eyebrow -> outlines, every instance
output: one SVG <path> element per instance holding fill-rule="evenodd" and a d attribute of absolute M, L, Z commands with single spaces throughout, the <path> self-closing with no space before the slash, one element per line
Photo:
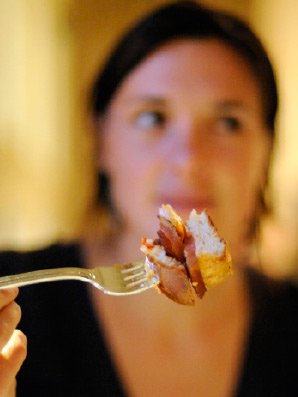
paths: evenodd
<path fill-rule="evenodd" d="M 254 109 L 248 104 L 247 103 L 240 100 L 221 100 L 223 101 L 218 101 L 215 105 L 215 109 L 219 111 L 225 112 L 228 111 L 238 111 L 242 113 L 242 114 L 246 114 L 248 115 L 254 112 Z"/>
<path fill-rule="evenodd" d="M 129 105 L 137 103 L 151 104 L 154 105 L 165 105 L 167 101 L 168 100 L 160 96 L 152 95 L 141 95 L 139 96 L 133 97 L 127 100 L 127 102 Z"/>
<path fill-rule="evenodd" d="M 219 100 L 215 105 L 216 107 L 220 109 L 227 110 L 236 108 L 243 109 L 247 109 L 248 107 L 245 103 L 239 100 Z"/>
<path fill-rule="evenodd" d="M 235 110 L 245 114 L 249 114 L 253 112 L 253 111 L 249 105 L 242 101 L 237 99 L 219 99 L 212 104 L 215 110 L 223 112 Z M 168 102 L 168 99 L 161 96 L 155 95 L 145 94 L 147 95 L 141 95 L 129 98 L 127 101 L 127 106 L 132 106 L 136 104 L 141 104 L 153 106 L 166 106 Z"/>

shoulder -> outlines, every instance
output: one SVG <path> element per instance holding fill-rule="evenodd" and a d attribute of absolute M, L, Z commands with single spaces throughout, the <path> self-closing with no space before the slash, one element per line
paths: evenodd
<path fill-rule="evenodd" d="M 292 280 L 276 280 L 255 271 L 249 271 L 249 280 L 251 300 L 253 305 L 252 335 L 255 342 L 259 342 L 259 348 L 264 351 L 268 348 L 267 355 L 273 354 L 276 357 L 287 357 L 287 355 L 298 355 L 298 286 Z"/>
<path fill-rule="evenodd" d="M 254 269 L 249 269 L 248 272 L 249 288 L 252 301 L 259 311 L 271 309 L 276 313 L 280 312 L 281 316 L 283 313 L 283 309 L 287 308 L 290 310 L 298 310 L 298 284 L 289 279 L 275 279 L 261 273 Z"/>

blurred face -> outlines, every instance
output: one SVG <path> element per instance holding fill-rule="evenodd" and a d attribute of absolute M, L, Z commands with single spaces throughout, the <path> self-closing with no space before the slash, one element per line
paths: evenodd
<path fill-rule="evenodd" d="M 259 89 L 252 73 L 243 60 L 232 49 L 216 39 L 200 40 L 179 40 L 168 43 L 151 54 L 128 75 L 116 93 L 101 124 L 103 141 L 102 165 L 111 177 L 113 201 L 122 215 L 127 232 L 134 236 L 138 245 L 142 236 L 155 237 L 158 225 L 157 217 L 158 207 L 163 203 L 170 203 L 184 219 L 192 209 L 200 210 L 207 208 L 220 232 L 230 245 L 234 259 L 238 257 L 249 222 L 253 215 L 258 195 L 266 174 L 269 141 L 263 120 Z"/>

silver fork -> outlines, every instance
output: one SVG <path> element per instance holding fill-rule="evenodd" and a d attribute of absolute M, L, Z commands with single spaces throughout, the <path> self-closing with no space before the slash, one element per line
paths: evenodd
<path fill-rule="evenodd" d="M 0 277 L 0 289 L 12 287 L 20 287 L 45 282 L 50 282 L 64 280 L 77 280 L 90 283 L 103 292 L 107 294 L 120 296 L 140 293 L 156 285 L 159 281 L 157 276 L 151 274 L 146 269 L 145 260 L 138 260 L 127 264 L 115 265 L 108 267 L 103 266 L 90 269 L 77 267 L 45 269 L 22 273 L 8 276 Z"/>

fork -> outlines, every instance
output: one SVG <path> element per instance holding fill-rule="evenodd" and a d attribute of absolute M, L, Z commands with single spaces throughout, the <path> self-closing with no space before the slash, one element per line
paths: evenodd
<path fill-rule="evenodd" d="M 66 280 L 77 280 L 90 283 L 101 291 L 107 294 L 120 296 L 140 293 L 155 286 L 159 281 L 157 276 L 149 272 L 146 268 L 145 260 L 138 260 L 130 263 L 110 266 L 101 266 L 90 269 L 75 267 L 67 267 L 39 270 L 1 277 L 0 278 L 0 289 L 14 287 L 20 287 L 39 283 Z"/>

